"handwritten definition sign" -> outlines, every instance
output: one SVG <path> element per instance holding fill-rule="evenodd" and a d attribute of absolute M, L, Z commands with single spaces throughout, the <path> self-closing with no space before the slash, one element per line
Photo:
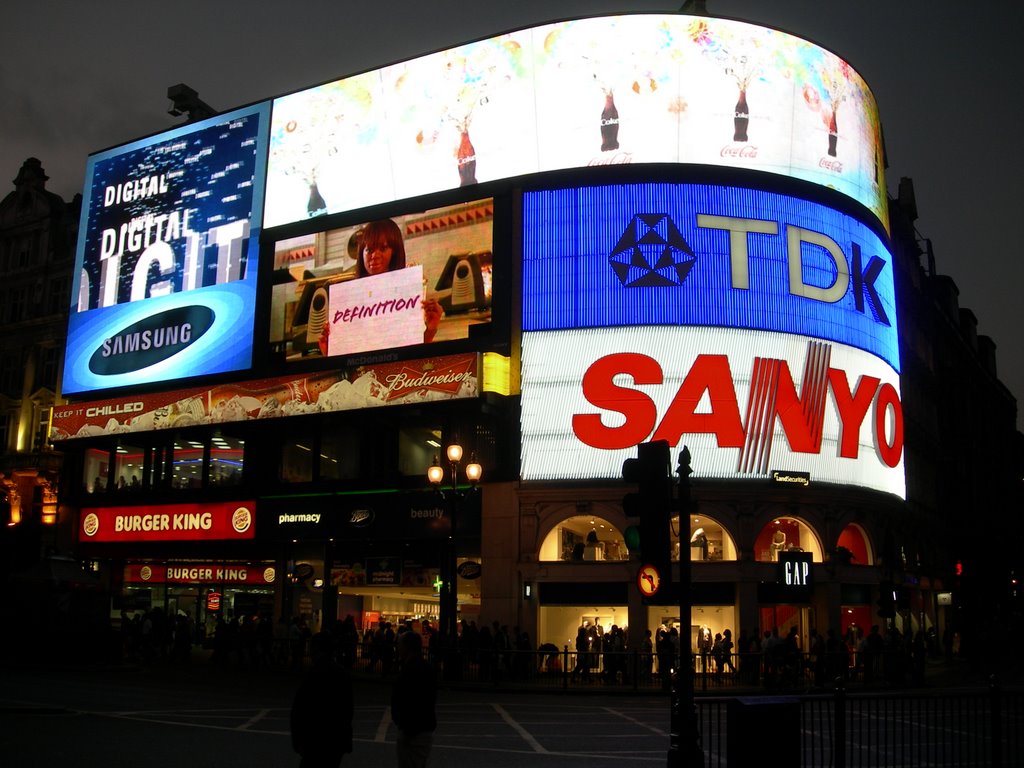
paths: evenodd
<path fill-rule="evenodd" d="M 424 286 L 422 265 L 331 285 L 329 299 L 329 319 L 330 327 L 328 352 L 331 356 L 413 345 L 423 343 L 424 328 L 423 299 Z"/>

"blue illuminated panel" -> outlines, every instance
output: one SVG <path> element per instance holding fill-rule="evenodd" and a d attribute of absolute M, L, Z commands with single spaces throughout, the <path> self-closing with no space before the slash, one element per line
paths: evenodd
<path fill-rule="evenodd" d="M 891 253 L 874 231 L 852 218 L 820 204 L 784 195 L 736 187 L 690 184 L 637 184 L 563 189 L 524 194 L 523 331 L 643 325 L 714 326 L 788 332 L 840 342 L 875 354 L 900 371 Z"/>
<path fill-rule="evenodd" d="M 261 229 L 269 112 L 269 102 L 198 122 L 92 156 L 88 161 L 62 392 L 69 394 L 243 369 L 251 365 L 259 235 Z"/>

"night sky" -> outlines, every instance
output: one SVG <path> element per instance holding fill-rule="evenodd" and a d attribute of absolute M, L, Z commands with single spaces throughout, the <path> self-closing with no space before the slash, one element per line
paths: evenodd
<path fill-rule="evenodd" d="M 631 3 L 620 0 L 521 0 L 513 3 L 468 3 L 457 1 L 366 3 L 312 0 L 290 6 L 258 0 L 215 3 L 185 0 L 157 8 L 119 0 L 90 3 L 39 1 L 5 6 L 0 32 L 0 172 L 5 174 L 0 196 L 13 190 L 12 181 L 25 158 L 39 157 L 49 177 L 48 188 L 67 199 L 82 191 L 87 154 L 176 126 L 182 120 L 168 115 L 167 87 L 184 82 L 199 92 L 201 100 L 222 111 L 506 30 L 571 17 L 623 11 L 676 11 L 682 1 Z M 1024 355 L 1020 342 L 1024 321 L 1024 250 L 1006 223 L 1021 219 L 1024 202 L 1024 141 L 1018 41 L 1014 37 L 1024 30 L 1024 6 L 990 0 L 969 4 L 947 0 L 911 0 L 824 4 L 817 0 L 707 0 L 710 13 L 773 26 L 821 44 L 847 59 L 868 83 L 878 101 L 886 144 L 890 195 L 904 176 L 914 179 L 919 213 L 917 232 L 932 241 L 938 272 L 952 276 L 960 288 L 960 304 L 978 316 L 978 332 L 996 341 L 999 376 L 1018 400 L 1018 428 L 1024 421 Z"/>

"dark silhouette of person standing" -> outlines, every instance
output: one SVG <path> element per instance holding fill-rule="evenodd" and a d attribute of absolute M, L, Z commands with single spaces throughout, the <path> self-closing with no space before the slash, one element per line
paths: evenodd
<path fill-rule="evenodd" d="M 396 745 L 399 768 L 425 768 L 432 744 L 432 735 L 436 728 L 436 681 L 434 669 L 423 660 L 423 642 L 421 634 L 408 630 L 400 636 L 398 643 L 399 673 L 393 687 L 391 701 L 391 717 L 398 731 Z"/>
<path fill-rule="evenodd" d="M 290 723 L 293 748 L 301 757 L 300 768 L 338 768 L 344 755 L 352 752 L 352 723 L 354 711 L 352 683 L 348 673 L 334 660 L 334 639 L 325 631 L 312 636 L 310 647 L 312 662 L 310 669 L 298 688 L 292 705 Z"/>

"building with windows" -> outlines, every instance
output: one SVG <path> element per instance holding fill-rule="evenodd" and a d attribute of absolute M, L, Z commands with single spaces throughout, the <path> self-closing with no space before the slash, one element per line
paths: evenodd
<path fill-rule="evenodd" d="M 59 405 L 50 436 L 66 457 L 62 488 L 78 551 L 103 577 L 113 618 L 154 608 L 191 615 L 201 636 L 226 615 L 327 623 L 351 614 L 361 628 L 403 620 L 519 627 L 537 644 L 572 645 L 579 630 L 679 628 L 695 648 L 717 633 L 834 631 L 854 641 L 873 624 L 891 621 L 904 632 L 943 631 L 957 622 L 955 565 L 978 555 L 958 549 L 957 517 L 1021 498 L 1015 403 L 994 373 L 994 344 L 980 336 L 917 240 L 910 183 L 892 200 L 885 188 L 880 122 L 870 89 L 848 63 L 816 44 L 771 28 L 704 16 L 639 14 L 572 20 L 518 30 L 244 107 L 93 155 L 88 162 Z M 670 572 L 659 595 L 642 596 L 621 465 L 649 440 L 667 440 L 673 461 L 685 444 L 692 455 L 692 505 L 664 512 L 673 560 L 690 562 L 692 615 L 681 618 Z M 983 447 L 999 479 L 966 495 L 959 484 L 975 466 L 940 449 L 946 439 Z M 430 488 L 426 470 L 437 463 L 445 470 L 441 489 Z M 958 408 L 965 387 L 979 397 L 969 417 Z M 467 452 L 449 468 L 444 449 L 454 442 Z M 463 473 L 474 458 L 484 472 L 476 486 Z"/>
<path fill-rule="evenodd" d="M 13 570 L 36 561 L 54 542 L 52 537 L 61 458 L 49 444 L 50 415 L 58 394 L 67 325 L 67 301 L 73 269 L 80 205 L 78 197 L 69 203 L 45 189 L 47 177 L 39 160 L 31 158 L 24 162 L 13 181 L 14 189 L 0 200 L 0 273 L 4 278 L 0 291 L 0 495 L 4 543 L 4 570 Z"/>

